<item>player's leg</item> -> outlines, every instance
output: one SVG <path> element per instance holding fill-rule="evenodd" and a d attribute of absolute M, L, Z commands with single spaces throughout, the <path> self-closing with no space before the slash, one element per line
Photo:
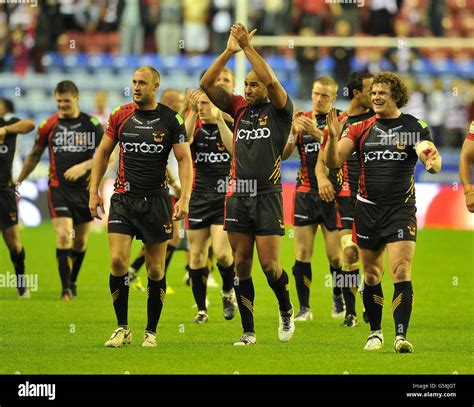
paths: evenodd
<path fill-rule="evenodd" d="M 138 272 L 145 262 L 145 250 L 143 245 L 139 252 L 133 261 L 130 265 L 128 271 L 129 275 L 130 287 L 131 289 L 144 292 L 145 290 L 141 281 L 140 277 L 138 276 Z"/>
<path fill-rule="evenodd" d="M 111 273 L 109 277 L 109 286 L 112 298 L 114 310 L 116 315 L 118 328 L 114 332 L 110 338 L 105 344 L 105 346 L 116 347 L 131 343 L 132 336 L 128 324 L 128 301 L 129 293 L 128 266 L 132 242 L 132 236 L 127 234 L 117 233 L 110 233 L 110 223 L 108 236 L 111 260 Z"/>
<path fill-rule="evenodd" d="M 72 262 L 72 266 L 70 282 L 70 288 L 73 296 L 76 297 L 77 295 L 77 280 L 85 255 L 87 247 L 88 237 L 89 229 L 90 231 L 91 222 L 86 222 L 79 225 L 74 225 L 73 244 L 71 252 Z"/>
<path fill-rule="evenodd" d="M 381 327 L 382 313 L 384 301 L 383 293 L 381 283 L 383 272 L 384 250 L 384 246 L 376 250 L 372 250 L 361 248 L 359 252 L 364 272 L 364 278 L 365 286 L 363 296 L 363 301 L 369 321 L 371 333 L 364 350 L 375 350 L 380 349 L 383 345 L 383 339 Z"/>
<path fill-rule="evenodd" d="M 392 280 L 394 284 L 394 293 L 392 303 L 392 309 L 395 326 L 395 339 L 394 348 L 397 353 L 409 353 L 413 352 L 413 346 L 406 340 L 406 336 L 412 310 L 413 298 L 413 292 L 411 280 L 412 268 L 412 263 L 415 251 L 416 243 L 413 241 L 397 241 L 399 242 L 388 243 L 387 248 L 389 259 Z"/>
<path fill-rule="evenodd" d="M 357 291 L 359 286 L 359 251 L 357 245 L 352 240 L 352 231 L 349 229 L 343 229 L 339 231 L 342 250 L 342 271 L 343 281 L 342 292 L 346 308 L 344 326 L 353 327 L 357 325 L 357 315 L 355 306 L 356 302 Z"/>
<path fill-rule="evenodd" d="M 235 274 L 234 267 L 235 267 L 231 248 L 228 240 L 227 233 L 223 230 L 223 226 L 215 224 L 211 226 L 212 249 L 217 261 L 217 266 L 223 282 L 221 296 L 222 296 L 224 315 L 225 319 L 230 320 L 234 318 L 237 308 L 237 304 L 233 287 Z"/>
<path fill-rule="evenodd" d="M 25 272 L 25 251 L 20 240 L 19 232 L 19 228 L 17 224 L 4 228 L 2 230 L 3 237 L 10 254 L 10 258 L 15 269 L 17 288 L 19 294 L 19 298 L 24 299 L 30 298 L 30 291 L 26 285 Z"/>
<path fill-rule="evenodd" d="M 281 236 L 277 235 L 271 235 L 267 236 L 256 236 L 256 246 L 260 264 L 267 278 L 268 283 L 276 295 L 279 305 L 280 322 L 278 331 L 279 339 L 285 342 L 291 339 L 295 330 L 294 321 L 294 310 L 289 297 L 289 279 L 287 273 L 281 267 L 279 259 L 280 252 Z"/>
<path fill-rule="evenodd" d="M 301 321 L 312 320 L 313 316 L 310 305 L 310 293 L 312 282 L 312 277 L 311 260 L 313 255 L 314 241 L 318 225 L 314 223 L 313 225 L 299 226 L 294 226 L 295 248 L 296 261 L 293 267 L 293 271 L 300 307 L 300 311 L 295 318 L 295 321 Z"/>
<path fill-rule="evenodd" d="M 233 232 L 227 231 L 228 237 L 232 250 L 233 256 L 235 263 L 235 268 L 236 278 L 234 282 L 234 287 L 236 294 L 243 330 L 243 334 L 239 341 L 235 342 L 234 345 L 243 345 L 254 344 L 256 340 L 254 324 L 254 312 L 253 308 L 255 293 L 251 273 L 253 261 L 253 253 L 255 237 L 252 233 L 247 233 Z"/>
<path fill-rule="evenodd" d="M 166 251 L 167 241 L 158 243 L 145 244 L 145 260 L 148 276 L 147 325 L 142 346 L 147 347 L 156 347 L 156 330 L 162 310 L 166 293 L 166 280 L 165 271 Z"/>
<path fill-rule="evenodd" d="M 71 251 L 73 242 L 73 219 L 70 217 L 56 217 L 52 219 L 56 234 L 56 256 L 62 287 L 61 299 L 67 301 L 73 298 L 70 289 L 70 282 L 72 267 Z"/>
<path fill-rule="evenodd" d="M 189 271 L 191 287 L 198 310 L 198 312 L 194 320 L 197 323 L 204 323 L 208 321 L 207 308 L 206 304 L 207 282 L 209 271 L 206 265 L 207 261 L 207 256 L 209 247 L 210 227 L 206 227 L 198 229 L 188 229 L 188 236 L 190 248 L 190 269 Z"/>

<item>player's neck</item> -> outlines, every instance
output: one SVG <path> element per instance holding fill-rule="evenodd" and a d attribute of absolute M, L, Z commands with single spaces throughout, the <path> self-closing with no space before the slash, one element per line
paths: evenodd
<path fill-rule="evenodd" d="M 137 104 L 137 106 L 139 110 L 148 111 L 156 110 L 158 106 L 158 102 L 155 100 L 153 100 L 153 101 L 147 104 L 141 105 Z"/>
<path fill-rule="evenodd" d="M 376 118 L 379 119 L 397 119 L 401 114 L 400 110 L 398 108 L 391 111 L 386 112 L 376 113 Z"/>
<path fill-rule="evenodd" d="M 69 114 L 65 114 L 60 112 L 59 113 L 58 115 L 59 119 L 74 119 L 78 118 L 80 114 L 80 110 L 78 109 L 76 109 L 73 113 Z"/>
<path fill-rule="evenodd" d="M 202 124 L 217 124 L 216 120 L 212 119 L 201 119 Z"/>
<path fill-rule="evenodd" d="M 370 110 L 365 108 L 364 108 L 357 104 L 358 103 L 353 103 L 354 101 L 353 99 L 350 103 L 348 108 L 347 111 L 348 116 L 357 116 L 368 112 Z"/>

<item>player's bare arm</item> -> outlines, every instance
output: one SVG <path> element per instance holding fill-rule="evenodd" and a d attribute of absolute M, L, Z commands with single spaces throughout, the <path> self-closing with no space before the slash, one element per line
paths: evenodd
<path fill-rule="evenodd" d="M 89 195 L 90 193 L 89 203 L 89 207 L 92 216 L 101 219 L 100 215 L 98 212 L 97 208 L 100 207 L 102 215 L 104 212 L 104 208 L 102 199 L 99 194 L 99 187 L 109 163 L 110 157 L 117 143 L 117 141 L 109 137 L 103 137 L 95 154 L 93 159 Z"/>
<path fill-rule="evenodd" d="M 22 119 L 15 123 L 0 127 L 0 145 L 4 140 L 9 133 L 14 134 L 26 134 L 30 132 L 35 129 L 35 124 L 33 120 L 27 119 Z"/>
<path fill-rule="evenodd" d="M 190 150 L 189 143 L 184 143 L 173 144 L 173 151 L 178 162 L 179 173 L 179 177 L 181 185 L 181 195 L 175 206 L 173 216 L 173 220 L 181 220 L 189 213 L 189 202 L 191 194 L 193 176 L 191 150 Z"/>
<path fill-rule="evenodd" d="M 44 151 L 45 147 L 41 147 L 35 144 L 30 152 L 27 156 L 25 160 L 21 171 L 19 176 L 17 180 L 20 183 L 27 178 L 30 174 L 35 168 L 39 162 Z"/>
<path fill-rule="evenodd" d="M 329 202 L 335 200 L 335 191 L 332 182 L 328 179 L 329 171 L 326 166 L 324 156 L 324 151 L 320 149 L 320 153 L 318 155 L 317 163 L 315 169 L 315 171 L 318 183 L 318 191 L 320 196 L 323 201 Z"/>
<path fill-rule="evenodd" d="M 282 158 L 284 160 L 288 159 L 292 154 L 296 145 L 297 141 L 298 135 L 301 130 L 299 119 L 304 113 L 301 109 L 294 112 L 293 117 L 292 125 L 291 130 L 287 142 L 283 151 Z"/>
<path fill-rule="evenodd" d="M 218 127 L 221 138 L 224 145 L 226 149 L 229 153 L 233 153 L 233 133 L 227 125 L 224 119 L 224 113 L 216 107 L 212 107 L 211 111 L 214 118 Z"/>
<path fill-rule="evenodd" d="M 425 166 L 425 168 L 429 173 L 434 174 L 438 173 L 441 169 L 442 165 L 442 159 L 435 145 L 430 141 L 424 140 L 416 145 L 416 152 L 419 158 Z"/>
<path fill-rule="evenodd" d="M 80 178 L 84 175 L 90 170 L 92 169 L 92 167 L 93 159 L 89 159 L 73 166 L 68 169 L 64 174 L 65 179 L 73 182 Z"/>
<path fill-rule="evenodd" d="M 465 139 L 460 156 L 459 166 L 459 170 L 460 180 L 464 188 L 464 192 L 466 201 L 466 207 L 470 212 L 474 212 L 474 191 L 472 187 L 472 164 L 474 161 L 474 140 Z"/>
<path fill-rule="evenodd" d="M 178 200 L 181 195 L 181 185 L 178 179 L 174 176 L 170 166 L 168 164 L 166 172 L 169 186 L 171 186 L 174 190 L 178 198 Z"/>
<path fill-rule="evenodd" d="M 325 150 L 325 159 L 327 167 L 331 169 L 334 168 L 339 168 L 350 156 L 353 152 L 355 148 L 354 142 L 346 137 L 337 142 L 338 138 L 341 133 L 345 123 L 347 122 L 347 117 L 340 121 L 337 118 L 337 111 L 333 107 L 328 114 L 327 118 L 328 130 L 328 139 Z"/>
<path fill-rule="evenodd" d="M 198 100 L 202 93 L 202 90 L 193 90 L 189 91 L 188 98 L 188 105 L 191 109 L 187 115 L 185 121 L 185 126 L 189 141 L 189 145 L 193 143 L 193 136 L 195 131 L 198 114 Z"/>
<path fill-rule="evenodd" d="M 283 109 L 287 103 L 288 97 L 285 90 L 279 82 L 276 76 L 271 68 L 259 54 L 251 44 L 251 39 L 256 30 L 254 30 L 249 34 L 246 28 L 242 24 L 238 23 L 231 27 L 231 33 L 238 42 L 252 66 L 254 71 L 260 80 L 266 87 L 268 91 L 268 96 L 273 106 L 278 109 Z"/>

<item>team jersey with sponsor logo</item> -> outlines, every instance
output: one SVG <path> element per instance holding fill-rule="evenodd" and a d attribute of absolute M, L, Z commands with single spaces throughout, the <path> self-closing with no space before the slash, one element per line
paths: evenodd
<path fill-rule="evenodd" d="M 88 188 L 90 177 L 90 171 L 75 181 L 69 181 L 65 179 L 64 174 L 68 169 L 87 160 L 92 159 L 95 151 L 99 144 L 103 134 L 103 129 L 98 120 L 94 117 L 81 112 L 77 118 L 65 119 L 59 118 L 58 112 L 51 116 L 40 125 L 35 143 L 42 148 L 48 147 L 50 163 L 49 172 L 49 185 L 53 187 L 57 187 Z"/>
<path fill-rule="evenodd" d="M 272 192 L 278 192 L 282 190 L 281 183 L 281 171 L 282 153 L 290 132 L 292 121 L 293 105 L 289 97 L 284 108 L 278 110 L 269 102 L 257 105 L 249 105 L 242 96 L 232 95 L 232 102 L 227 111 L 234 119 L 233 151 L 231 169 L 231 179 L 228 189 L 228 195 L 245 196 L 255 195 L 255 191 L 248 186 L 256 185 L 256 195 Z"/>
<path fill-rule="evenodd" d="M 3 141 L 0 145 L 0 189 L 7 189 L 13 187 L 12 173 L 12 169 L 13 161 L 15 153 L 16 145 L 17 134 L 10 133 L 5 136 Z M 0 127 L 11 125 L 21 120 L 15 117 L 11 117 L 9 118 L 0 118 Z"/>
<path fill-rule="evenodd" d="M 230 174 L 231 155 L 226 149 L 223 143 L 217 124 L 204 124 L 200 121 L 196 127 L 193 141 L 191 148 L 194 170 L 193 187 L 193 191 L 226 193 L 227 180 Z"/>
<path fill-rule="evenodd" d="M 350 126 L 348 133 L 342 135 L 355 142 L 355 149 L 360 165 L 359 196 L 375 204 L 415 204 L 414 168 L 418 159 L 415 149 L 416 144 L 422 141 L 433 141 L 427 123 L 408 114 L 401 114 L 397 119 L 378 119 L 374 116 L 362 122 Z"/>
<path fill-rule="evenodd" d="M 169 193 L 166 174 L 166 168 L 169 154 L 173 144 L 188 142 L 183 120 L 179 114 L 166 106 L 159 103 L 155 110 L 139 110 L 135 103 L 130 103 L 117 108 L 111 113 L 105 134 L 119 143 L 119 164 L 114 188 L 115 192 L 139 197 L 160 195 Z"/>
<path fill-rule="evenodd" d="M 467 135 L 466 134 L 466 139 L 473 141 L 474 141 L 474 121 L 471 121 L 469 131 Z"/>
<path fill-rule="evenodd" d="M 310 134 L 306 134 L 302 131 L 300 131 L 297 136 L 296 146 L 300 157 L 300 167 L 297 176 L 297 192 L 305 192 L 318 193 L 318 184 L 316 174 L 316 166 L 321 146 L 321 142 L 316 141 Z M 324 131 L 327 124 L 327 113 L 314 116 L 318 128 Z M 331 169 L 329 173 L 329 179 L 335 188 L 338 186 L 337 177 L 338 169 Z M 305 112 L 304 116 L 312 118 L 313 117 L 312 112 Z M 336 113 L 340 114 L 339 109 Z"/>

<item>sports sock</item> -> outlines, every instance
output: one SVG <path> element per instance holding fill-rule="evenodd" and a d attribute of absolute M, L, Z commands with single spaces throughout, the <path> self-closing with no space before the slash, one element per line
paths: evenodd
<path fill-rule="evenodd" d="M 71 255 L 73 263 L 72 264 L 72 270 L 70 280 L 71 280 L 71 284 L 75 284 L 85 255 L 86 251 L 80 252 L 75 250 L 71 250 Z"/>
<path fill-rule="evenodd" d="M 381 328 L 382 313 L 384 300 L 381 283 L 373 286 L 369 286 L 366 282 L 365 287 L 363 294 L 363 301 L 366 312 L 369 319 L 371 331 L 380 330 Z"/>
<path fill-rule="evenodd" d="M 301 262 L 296 260 L 292 270 L 295 278 L 297 293 L 300 305 L 300 307 L 310 307 L 309 302 L 310 292 L 312 281 L 312 274 L 311 263 L 307 262 Z"/>
<path fill-rule="evenodd" d="M 114 276 L 110 273 L 109 279 L 109 283 L 110 291 L 112 296 L 113 304 L 115 312 L 117 319 L 118 326 L 128 326 L 128 308 L 129 286 L 130 285 L 126 284 L 128 275 L 126 274 L 123 276 Z"/>
<path fill-rule="evenodd" d="M 231 291 L 233 287 L 235 274 L 234 269 L 235 264 L 233 262 L 230 266 L 226 267 L 217 263 L 217 267 L 222 278 L 223 282 L 222 290 L 225 292 Z"/>
<path fill-rule="evenodd" d="M 63 291 L 70 288 L 70 284 L 72 261 L 70 255 L 71 249 L 56 249 L 56 255 L 58 266 L 62 287 Z"/>
<path fill-rule="evenodd" d="M 236 294 L 243 330 L 243 332 L 250 332 L 255 333 L 254 326 L 254 313 L 253 306 L 255 294 L 252 278 L 248 278 L 250 279 L 244 280 L 237 279 L 234 284 L 234 287 Z"/>
<path fill-rule="evenodd" d="M 166 293 L 166 277 L 164 276 L 161 280 L 157 281 L 148 278 L 148 289 L 147 310 L 147 314 L 148 320 L 146 330 L 148 332 L 156 333 L 156 329 L 160 318 Z"/>
<path fill-rule="evenodd" d="M 355 306 L 356 302 L 356 295 L 358 286 L 359 270 L 357 269 L 352 271 L 342 271 L 344 279 L 344 284 L 342 288 L 342 292 L 344 299 L 346 307 L 346 315 L 352 315 L 356 316 L 356 310 Z"/>
<path fill-rule="evenodd" d="M 199 311 L 207 311 L 206 303 L 207 279 L 210 271 L 206 267 L 198 269 L 189 269 L 190 282 L 192 289 L 195 301 Z"/>
<path fill-rule="evenodd" d="M 340 267 L 337 268 L 330 265 L 330 271 L 331 275 L 333 278 L 333 294 L 337 296 L 341 295 L 342 293 L 342 289 L 340 286 L 341 277 L 340 276 L 342 272 L 342 268 Z"/>
<path fill-rule="evenodd" d="M 403 281 L 405 282 L 394 283 L 394 289 L 395 287 L 392 303 L 392 308 L 393 316 L 395 324 L 395 335 L 402 335 L 405 337 L 407 332 L 412 309 L 413 299 L 413 292 L 412 285 L 411 281 Z"/>
<path fill-rule="evenodd" d="M 282 273 L 279 279 L 275 281 L 272 281 L 267 278 L 268 283 L 273 290 L 278 300 L 279 304 L 279 308 L 281 312 L 285 312 L 290 311 L 292 307 L 289 296 L 289 286 L 288 288 L 289 281 L 287 273 L 282 269 Z"/>
<path fill-rule="evenodd" d="M 10 258 L 13 264 L 15 271 L 16 277 L 17 289 L 20 295 L 24 293 L 26 289 L 26 281 L 24 280 L 25 272 L 25 251 L 23 247 L 20 252 L 16 253 L 10 252 Z"/>

